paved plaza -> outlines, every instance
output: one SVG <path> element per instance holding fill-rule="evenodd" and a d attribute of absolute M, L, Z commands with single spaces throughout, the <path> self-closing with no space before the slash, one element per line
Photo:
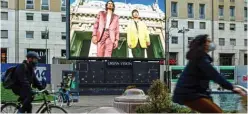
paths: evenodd
<path fill-rule="evenodd" d="M 102 107 L 112 107 L 114 99 L 117 96 L 110 96 L 112 95 L 105 96 L 107 95 L 103 95 L 99 96 L 80 96 L 80 98 L 79 102 L 75 103 L 70 107 L 66 106 L 66 105 L 62 107 L 68 111 L 68 113 L 86 113 L 97 108 Z M 35 104 L 33 110 L 34 113 L 40 105 L 39 104 Z"/>

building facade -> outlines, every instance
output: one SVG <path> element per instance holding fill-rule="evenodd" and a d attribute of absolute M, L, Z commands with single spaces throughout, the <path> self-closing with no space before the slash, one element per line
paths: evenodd
<path fill-rule="evenodd" d="M 211 39 L 215 42 L 217 46 L 217 50 L 210 54 L 213 56 L 215 65 L 247 65 L 247 0 L 185 0 L 166 0 L 166 11 L 167 21 L 169 24 L 170 54 L 171 59 L 175 59 L 177 61 L 177 65 L 183 65 L 183 60 L 187 52 L 187 47 L 190 42 L 196 35 L 203 34 L 208 34 Z M 182 36 L 184 32 L 185 37 Z M 184 65 L 187 61 L 186 59 Z"/>
<path fill-rule="evenodd" d="M 26 53 L 29 51 L 36 51 L 42 58 L 41 63 L 51 63 L 53 57 L 58 57 L 65 56 L 66 44 L 66 18 L 65 14 L 66 8 L 66 3 L 65 5 L 66 0 L 1 0 L 1 53 L 1 58 L 2 63 L 15 63 L 22 62 L 25 58 Z M 2 55 L 6 55 L 4 59 Z M 46 53 L 49 55 L 46 58 Z"/>

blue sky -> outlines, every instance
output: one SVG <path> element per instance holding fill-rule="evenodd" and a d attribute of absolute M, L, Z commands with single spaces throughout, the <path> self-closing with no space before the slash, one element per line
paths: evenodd
<path fill-rule="evenodd" d="M 114 0 L 112 1 L 119 2 L 125 2 L 126 1 L 128 3 L 137 4 L 152 5 L 152 2 L 153 4 L 155 0 Z M 164 0 L 158 0 L 160 9 L 163 11 L 165 11 L 165 9 L 163 8 L 165 8 L 164 4 Z M 70 0 L 71 3 L 75 1 L 76 0 Z M 105 0 L 103 1 L 107 1 L 109 0 Z"/>

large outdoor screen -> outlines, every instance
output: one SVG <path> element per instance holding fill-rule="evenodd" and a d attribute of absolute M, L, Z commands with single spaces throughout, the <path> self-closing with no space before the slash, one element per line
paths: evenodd
<path fill-rule="evenodd" d="M 143 60 L 141 59 L 150 60 L 160 60 L 165 58 L 165 6 L 164 0 L 96 0 L 67 0 L 67 7 L 67 24 L 67 57 L 71 59 L 126 59 Z"/>

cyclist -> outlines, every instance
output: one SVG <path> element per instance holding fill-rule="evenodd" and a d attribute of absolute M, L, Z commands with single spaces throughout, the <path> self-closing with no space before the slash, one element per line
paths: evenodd
<path fill-rule="evenodd" d="M 67 105 L 70 106 L 70 97 L 69 99 L 70 93 L 70 89 L 73 88 L 74 84 L 73 82 L 75 79 L 75 78 L 72 74 L 68 74 L 70 75 L 62 81 L 64 81 L 64 83 L 61 83 L 61 88 L 62 86 L 63 91 L 65 94 L 65 100 L 67 101 Z"/>
<path fill-rule="evenodd" d="M 39 55 L 35 52 L 28 52 L 26 56 L 27 60 L 24 60 L 22 64 L 17 66 L 16 70 L 14 72 L 14 76 L 16 79 L 16 81 L 12 89 L 13 92 L 20 97 L 19 99 L 22 105 L 23 106 L 19 108 L 18 112 L 21 113 L 32 113 L 32 106 L 31 101 L 32 103 L 34 96 L 33 98 L 32 86 L 37 88 L 40 90 L 44 89 L 45 87 L 41 85 L 41 84 L 38 80 L 35 75 L 34 70 L 38 62 L 38 59 L 40 59 Z"/>
<path fill-rule="evenodd" d="M 189 50 L 186 56 L 186 57 L 189 61 L 179 79 L 176 85 L 173 96 L 173 102 L 183 105 L 185 105 L 192 109 L 201 113 L 222 113 L 222 112 L 221 108 L 214 103 L 210 95 L 209 86 L 209 81 L 212 80 L 220 85 L 224 88 L 238 93 L 243 96 L 245 96 L 245 92 L 238 88 L 236 88 L 217 72 L 211 64 L 212 60 L 212 59 L 207 53 L 211 51 L 215 50 L 215 44 L 208 39 L 208 35 L 199 35 L 192 41 L 191 42 L 189 46 Z"/>

